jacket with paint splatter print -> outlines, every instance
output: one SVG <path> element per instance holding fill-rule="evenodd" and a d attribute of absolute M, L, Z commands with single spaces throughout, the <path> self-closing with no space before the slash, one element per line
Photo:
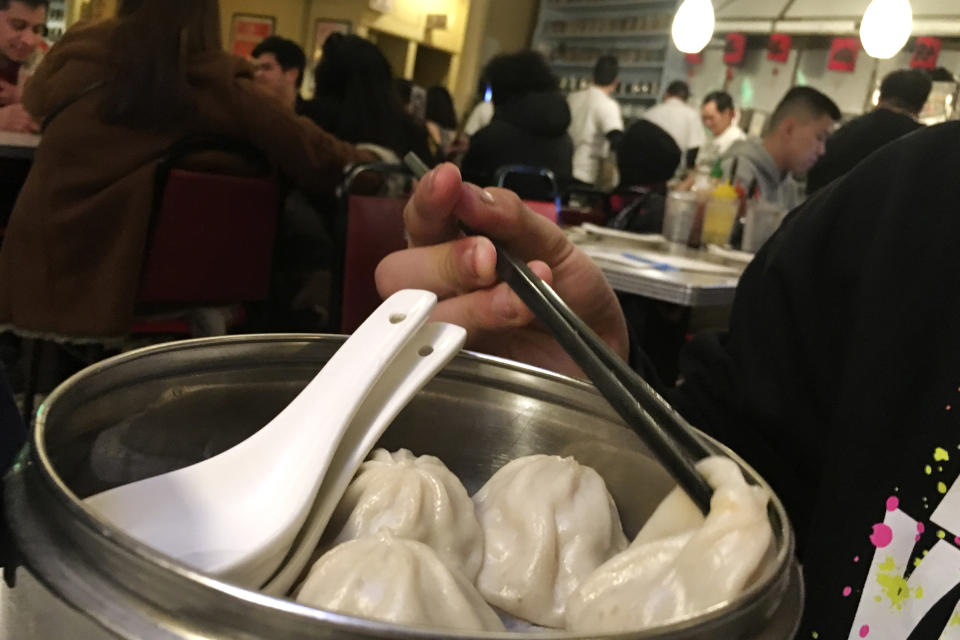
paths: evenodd
<path fill-rule="evenodd" d="M 807 603 L 799 638 L 893 640 L 960 638 L 960 481 L 960 122 L 920 130 L 880 149 L 843 178 L 826 187 L 792 213 L 747 269 L 739 286 L 728 333 L 697 336 L 681 356 L 682 385 L 667 394 L 692 423 L 719 437 L 756 467 L 786 503 L 798 534 L 800 560 L 804 567 Z"/>

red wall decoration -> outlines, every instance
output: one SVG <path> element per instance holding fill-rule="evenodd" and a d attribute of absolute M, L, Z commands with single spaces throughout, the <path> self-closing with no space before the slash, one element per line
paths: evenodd
<path fill-rule="evenodd" d="M 939 54 L 942 42 L 939 38 L 927 37 L 917 37 L 910 64 L 912 68 L 932 69 L 936 68 Z"/>
<path fill-rule="evenodd" d="M 697 65 L 702 64 L 703 58 L 701 53 L 695 53 L 693 54 L 685 54 L 685 59 L 688 65 Z"/>
<path fill-rule="evenodd" d="M 746 47 L 746 36 L 741 33 L 731 33 L 726 35 L 726 42 L 723 60 L 725 64 L 732 65 L 737 65 L 742 63 Z"/>
<path fill-rule="evenodd" d="M 789 34 L 775 33 L 770 36 L 768 44 L 767 55 L 767 59 L 772 61 L 785 63 L 788 59 L 792 41 Z"/>
<path fill-rule="evenodd" d="M 852 72 L 855 69 L 857 57 L 860 49 L 860 43 L 858 38 L 834 38 L 831 47 L 829 54 L 827 68 L 834 71 Z"/>

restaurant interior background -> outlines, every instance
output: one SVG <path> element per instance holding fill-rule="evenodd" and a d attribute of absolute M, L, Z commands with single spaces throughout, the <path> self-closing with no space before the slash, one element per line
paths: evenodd
<path fill-rule="evenodd" d="M 549 57 L 565 91 L 587 84 L 594 59 L 610 51 L 620 58 L 622 83 L 617 95 L 627 120 L 638 117 L 659 98 L 667 81 L 686 78 L 691 87 L 693 103 L 708 92 L 721 87 L 730 92 L 743 110 L 742 127 L 756 133 L 785 90 L 795 84 L 814 86 L 830 95 L 848 118 L 874 105 L 879 81 L 889 70 L 911 66 L 941 67 L 960 75 L 960 3 L 956 0 L 912 0 L 914 21 L 911 39 L 895 57 L 881 61 L 866 54 L 856 35 L 869 0 L 713 0 L 717 20 L 713 39 L 699 56 L 685 56 L 670 42 L 670 23 L 679 1 L 668 0 L 221 0 L 224 42 L 238 52 L 248 51 L 264 33 L 275 33 L 299 42 L 314 60 L 325 34 L 344 29 L 374 40 L 391 62 L 395 74 L 427 87 L 438 83 L 449 87 L 461 116 L 477 101 L 477 79 L 484 62 L 497 53 L 535 47 Z M 53 37 L 79 18 L 109 15 L 116 8 L 116 0 L 53 0 L 50 26 Z M 922 118 L 930 123 L 953 117 L 957 84 L 937 84 Z"/>

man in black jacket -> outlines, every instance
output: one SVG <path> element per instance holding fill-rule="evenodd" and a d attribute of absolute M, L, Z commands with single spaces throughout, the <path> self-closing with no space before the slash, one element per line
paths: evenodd
<path fill-rule="evenodd" d="M 681 413 L 739 453 L 766 478 L 786 504 L 798 536 L 798 554 L 804 568 L 807 603 L 799 638 L 916 640 L 949 636 L 960 595 L 960 270 L 958 203 L 960 199 L 960 122 L 951 122 L 910 135 L 886 146 L 792 212 L 744 273 L 737 291 L 728 334 L 699 336 L 681 356 L 682 385 L 663 391 Z M 456 238 L 456 218 L 497 239 L 530 263 L 602 338 L 625 358 L 626 328 L 611 292 L 597 269 L 556 227 L 524 210 L 509 192 L 462 185 L 452 168 L 444 165 L 427 176 L 404 214 L 413 245 L 434 245 L 392 255 L 378 267 L 378 286 L 384 295 L 406 286 L 432 288 L 442 297 L 434 316 L 468 327 L 470 346 L 576 375 L 577 369 L 495 273 L 496 253 L 484 237 Z"/>
<path fill-rule="evenodd" d="M 807 183 L 807 194 L 812 194 L 851 169 L 859 162 L 884 145 L 921 127 L 916 118 L 928 98 L 932 84 L 928 75 L 923 71 L 912 69 L 894 71 L 885 76 L 881 84 L 878 106 L 871 112 L 851 120 L 828 139 L 825 154 L 809 172 Z"/>
<path fill-rule="evenodd" d="M 471 137 L 469 149 L 462 163 L 462 170 L 466 180 L 481 185 L 494 184 L 496 169 L 509 165 L 520 165 L 548 169 L 553 173 L 561 188 L 572 179 L 573 142 L 567 132 L 571 119 L 567 102 L 558 88 L 557 80 L 541 55 L 533 51 L 496 56 L 486 67 L 495 110 L 492 122 Z M 552 200 L 554 195 L 541 177 L 515 176 L 506 184 L 525 198 L 536 200 Z"/>

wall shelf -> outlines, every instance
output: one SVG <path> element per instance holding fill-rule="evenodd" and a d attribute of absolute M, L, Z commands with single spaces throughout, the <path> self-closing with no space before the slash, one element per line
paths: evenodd
<path fill-rule="evenodd" d="M 662 70 L 664 64 L 661 62 L 651 62 L 647 63 L 626 63 L 618 65 L 621 71 L 644 70 Z M 551 66 L 558 69 L 582 69 L 591 70 L 596 61 L 586 62 L 551 61 Z"/>
<path fill-rule="evenodd" d="M 557 11 L 592 9 L 625 8 L 633 8 L 663 6 L 668 6 L 672 8 L 675 4 L 675 0 L 608 0 L 586 1 L 580 0 L 572 2 L 547 2 L 542 5 L 542 10 Z"/>
<path fill-rule="evenodd" d="M 596 39 L 624 39 L 647 38 L 663 38 L 669 35 L 669 31 L 659 30 L 655 31 L 635 32 L 586 33 L 582 34 L 556 33 L 546 33 L 539 36 L 544 39 L 555 40 L 573 40 Z"/>

